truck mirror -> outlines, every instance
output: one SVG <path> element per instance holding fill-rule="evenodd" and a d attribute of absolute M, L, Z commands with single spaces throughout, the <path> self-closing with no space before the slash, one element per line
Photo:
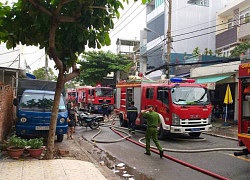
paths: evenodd
<path fill-rule="evenodd" d="M 13 100 L 13 105 L 16 106 L 18 105 L 18 100 L 19 99 L 15 98 Z"/>
<path fill-rule="evenodd" d="M 209 91 L 210 99 L 210 101 L 214 101 L 215 99 L 214 95 L 214 91 Z"/>

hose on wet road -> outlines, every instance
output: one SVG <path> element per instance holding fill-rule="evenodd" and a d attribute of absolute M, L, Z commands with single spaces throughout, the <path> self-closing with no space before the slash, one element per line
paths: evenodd
<path fill-rule="evenodd" d="M 115 125 L 115 120 L 112 120 L 111 124 L 103 124 L 100 126 L 100 130 L 92 137 L 91 141 L 99 143 L 111 143 L 127 140 L 141 147 L 145 148 L 145 144 L 141 141 L 145 138 L 140 138 L 139 141 L 136 141 L 132 139 L 130 134 L 124 130 L 128 128 L 124 128 L 116 126 Z M 196 166 L 168 155 L 167 154 L 163 154 L 163 157 L 171 160 L 175 162 L 205 174 L 215 178 L 223 180 L 227 180 L 228 178 L 225 177 L 212 172 Z M 189 150 L 169 149 L 163 148 L 163 151 L 173 152 L 182 153 L 199 153 L 203 152 L 222 151 L 242 151 L 242 149 L 240 148 L 213 148 L 209 149 Z M 108 127 L 114 132 L 120 136 L 123 138 L 111 141 L 98 140 L 94 139 L 101 133 L 101 127 Z M 151 152 L 153 152 L 159 155 L 159 151 L 153 146 L 151 146 Z M 139 132 L 143 132 L 141 131 L 136 131 Z"/>

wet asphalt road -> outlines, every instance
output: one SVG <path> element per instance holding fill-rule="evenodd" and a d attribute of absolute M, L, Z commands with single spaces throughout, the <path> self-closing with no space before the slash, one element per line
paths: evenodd
<path fill-rule="evenodd" d="M 104 156 L 109 155 L 111 163 L 115 164 L 124 163 L 126 168 L 122 173 L 117 171 L 118 173 L 129 174 L 134 174 L 134 179 L 152 179 L 163 180 L 167 179 L 172 180 L 181 179 L 185 180 L 186 179 L 217 179 L 175 162 L 166 158 L 161 159 L 158 154 L 153 153 L 149 156 L 144 155 L 145 149 L 125 140 L 118 141 L 122 138 L 107 127 L 101 127 L 101 131 L 99 135 L 95 137 L 96 142 L 95 143 L 99 148 L 106 152 Z M 230 179 L 245 180 L 250 179 L 249 167 L 250 167 L 249 163 L 250 159 L 243 157 L 234 157 L 233 152 L 235 151 L 214 151 L 210 152 L 183 153 L 169 152 L 163 152 L 172 157 L 214 173 L 223 177 Z M 163 148 L 167 149 L 188 150 L 192 150 L 220 148 L 238 148 L 237 141 L 201 134 L 202 139 L 198 140 L 182 140 L 174 138 L 168 138 L 160 142 Z M 80 134 L 89 141 L 90 141 L 99 130 L 92 130 L 88 128 L 78 126 L 75 131 Z M 138 132 L 131 138 L 137 141 L 145 135 Z M 97 142 L 101 140 L 101 143 Z M 154 143 L 150 144 L 154 146 Z M 112 142 L 117 141 L 119 142 Z"/>

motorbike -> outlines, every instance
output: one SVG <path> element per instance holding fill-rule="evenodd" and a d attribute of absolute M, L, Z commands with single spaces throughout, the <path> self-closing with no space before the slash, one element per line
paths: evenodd
<path fill-rule="evenodd" d="M 80 112 L 78 115 L 78 122 L 79 126 L 90 127 L 93 131 L 93 129 L 97 129 L 100 125 L 101 124 L 99 123 L 104 121 L 104 117 L 102 115 L 92 114 L 88 113 L 90 112 Z"/>

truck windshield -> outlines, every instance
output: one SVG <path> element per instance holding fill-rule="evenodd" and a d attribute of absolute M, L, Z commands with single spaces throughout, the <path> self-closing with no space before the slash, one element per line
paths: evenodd
<path fill-rule="evenodd" d="M 113 89 L 111 88 L 97 88 L 96 91 L 96 96 L 105 97 L 112 97 L 113 95 Z"/>
<path fill-rule="evenodd" d="M 53 94 L 48 94 L 30 93 L 24 93 L 21 99 L 20 105 L 20 109 L 32 111 L 46 111 L 50 112 L 51 111 L 53 106 L 54 96 Z M 66 109 L 65 104 L 61 95 L 59 106 L 59 112 L 67 110 Z"/>
<path fill-rule="evenodd" d="M 68 92 L 68 96 L 72 97 L 76 97 L 76 92 Z"/>
<path fill-rule="evenodd" d="M 199 87 L 185 87 L 177 86 L 179 87 L 174 87 L 171 91 L 172 101 L 174 104 L 183 105 L 204 105 L 209 104 L 208 98 L 207 91 L 205 88 Z"/>

